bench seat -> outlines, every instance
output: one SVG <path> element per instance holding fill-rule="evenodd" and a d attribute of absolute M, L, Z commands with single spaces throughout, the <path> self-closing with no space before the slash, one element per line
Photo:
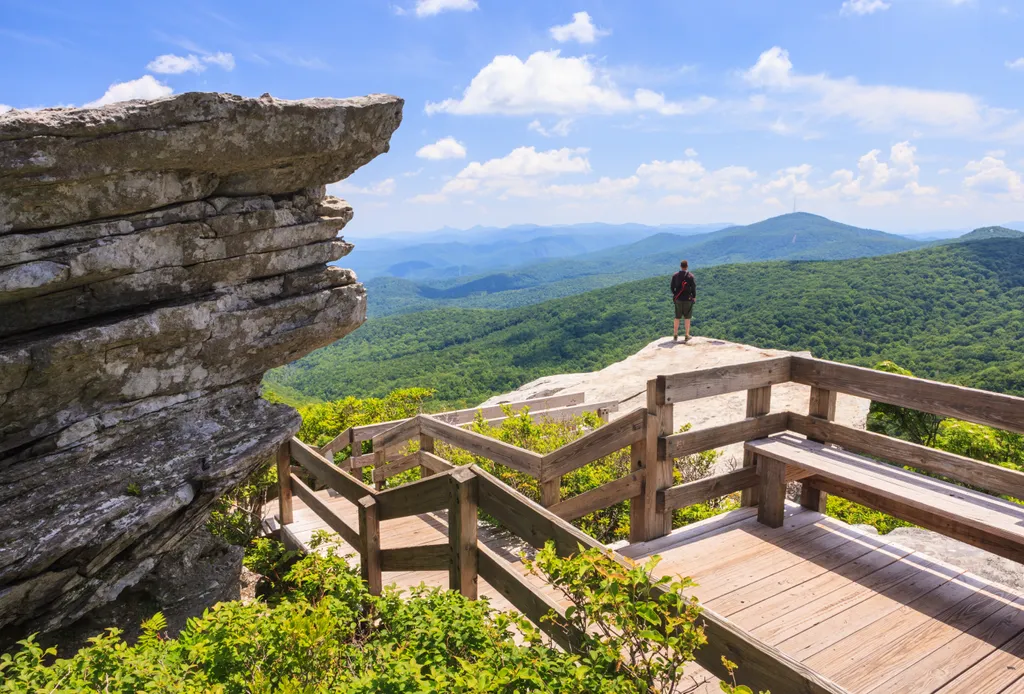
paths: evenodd
<path fill-rule="evenodd" d="M 799 469 L 804 484 L 822 492 L 831 493 L 1024 564 L 1024 507 L 997 497 L 884 463 L 875 461 L 834 447 L 787 433 L 749 442 L 744 447 L 756 456 L 761 487 L 760 520 L 774 527 L 781 524 L 781 518 L 775 519 L 774 508 L 784 508 L 785 482 L 788 467 Z"/>

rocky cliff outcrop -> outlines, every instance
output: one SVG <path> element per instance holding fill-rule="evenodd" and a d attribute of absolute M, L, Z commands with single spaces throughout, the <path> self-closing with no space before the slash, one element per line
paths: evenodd
<path fill-rule="evenodd" d="M 324 184 L 342 179 L 384 151 L 401 119 L 402 100 L 391 96 L 293 101 L 195 93 L 149 102 L 128 102 L 95 109 L 58 109 L 0 114 L 0 516 L 0 629 L 44 631 L 65 625 L 141 580 L 186 536 L 205 522 L 211 503 L 265 461 L 300 425 L 294 410 L 259 399 L 261 374 L 342 337 L 365 320 L 365 291 L 350 271 L 327 265 L 352 249 L 337 235 L 353 215 L 347 202 L 324 196 Z"/>

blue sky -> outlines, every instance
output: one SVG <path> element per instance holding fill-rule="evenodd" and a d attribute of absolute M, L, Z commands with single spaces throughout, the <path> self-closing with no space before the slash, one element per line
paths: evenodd
<path fill-rule="evenodd" d="M 346 233 L 358 236 L 453 226 L 591 222 L 693 223 L 754 221 L 797 208 L 853 224 L 895 231 L 972 227 L 1024 219 L 1024 1 L 1018 0 L 606 0 L 602 2 L 547 0 L 342 0 L 314 3 L 180 1 L 173 3 L 0 0 L 0 109 L 89 104 L 199 90 L 295 98 L 388 92 L 406 98 L 405 116 L 389 152 L 330 190 L 353 203 L 357 215 Z"/>

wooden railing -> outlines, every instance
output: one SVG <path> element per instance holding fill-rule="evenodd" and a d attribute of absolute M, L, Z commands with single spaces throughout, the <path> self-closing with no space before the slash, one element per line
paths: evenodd
<path fill-rule="evenodd" d="M 608 549 L 567 522 L 628 499 L 630 503 L 630 541 L 639 543 L 669 534 L 673 510 L 740 491 L 743 505 L 758 505 L 759 470 L 748 456 L 737 470 L 674 486 L 673 467 L 675 458 L 788 431 L 1017 498 L 1024 498 L 1023 473 L 834 423 L 838 392 L 1024 433 L 1024 399 L 797 356 L 784 357 L 656 378 L 648 382 L 646 407 L 638 408 L 544 456 L 459 427 L 476 416 L 466 410 L 444 417 L 421 415 L 406 420 L 350 429 L 318 452 L 293 438 L 279 453 L 280 518 L 283 525 L 292 521 L 291 497 L 296 494 L 341 537 L 359 550 L 363 575 L 373 592 L 381 589 L 381 571 L 449 569 L 450 587 L 476 598 L 478 574 L 563 647 L 574 648 L 575 638 L 540 617 L 559 607 L 503 560 L 476 540 L 476 513 L 481 511 L 536 548 L 551 540 L 563 555 L 573 554 L 579 546 Z M 748 683 L 781 692 L 842 692 L 838 687 L 706 609 L 703 617 L 709 644 L 697 652 L 698 663 L 722 677 L 721 656 L 739 663 Z M 450 518 L 448 544 L 381 550 L 380 521 L 447 509 Z M 676 433 L 672 406 L 681 402 L 747 390 L 746 419 L 704 429 Z M 626 447 L 630 449 L 631 471 L 618 479 L 568 499 L 560 498 L 561 476 Z M 540 504 L 528 499 L 476 466 L 457 468 L 434 453 L 438 441 L 536 478 L 540 486 Z M 359 528 L 351 528 L 290 470 L 292 462 L 359 507 Z M 807 414 L 771 411 L 772 387 L 790 381 L 810 386 Z M 419 466 L 422 479 L 385 491 L 369 486 L 345 471 L 372 465 L 374 483 Z M 824 510 L 825 492 L 814 487 L 814 479 L 795 471 L 786 480 L 804 479 L 801 503 L 809 509 Z M 370 440 L 373 453 L 354 457 L 356 464 L 337 466 L 328 461 L 335 450 Z M 408 442 L 418 442 L 419 450 L 402 455 Z M 579 410 L 587 407 L 575 403 L 558 407 Z M 608 553 L 615 561 L 626 561 L 618 553 Z"/>

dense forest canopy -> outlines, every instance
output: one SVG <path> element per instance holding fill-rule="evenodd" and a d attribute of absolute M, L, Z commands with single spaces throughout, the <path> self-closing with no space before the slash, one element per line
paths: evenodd
<path fill-rule="evenodd" d="M 868 366 L 888 358 L 921 375 L 1014 394 L 1024 394 L 1024 239 L 991 239 L 929 248 L 875 258 L 824 262 L 775 262 L 695 268 L 700 290 L 695 316 L 695 334 L 771 348 L 812 351 L 815 356 Z M 596 370 L 625 357 L 672 329 L 668 276 L 637 281 L 522 308 L 503 310 L 448 309 L 371 320 L 347 338 L 267 375 L 269 386 L 329 401 L 346 396 L 382 396 L 399 387 L 415 386 L 434 389 L 439 402 L 470 405 L 546 374 Z"/>

